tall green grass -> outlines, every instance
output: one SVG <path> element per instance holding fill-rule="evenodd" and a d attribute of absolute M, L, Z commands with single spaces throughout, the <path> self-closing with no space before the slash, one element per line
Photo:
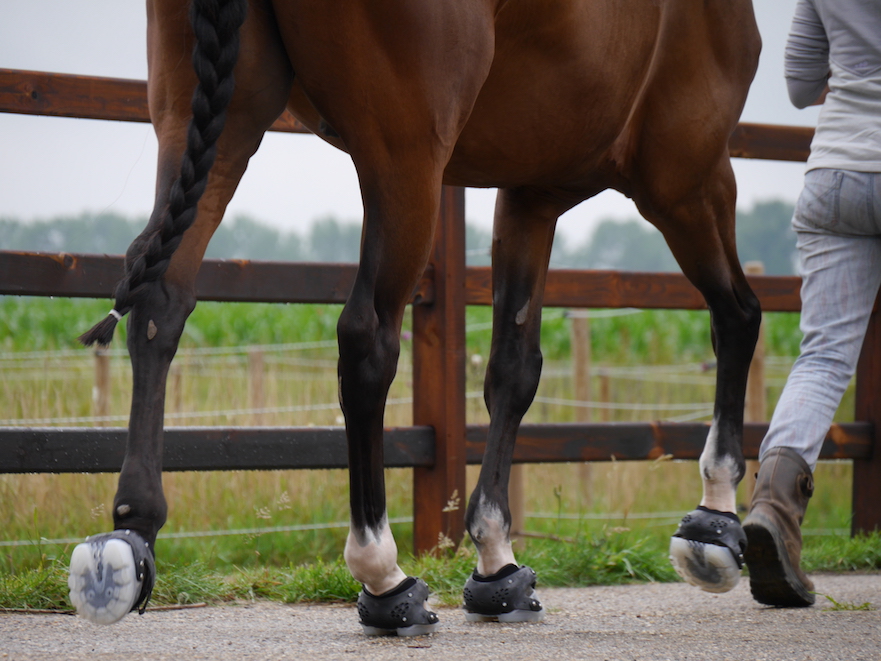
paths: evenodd
<path fill-rule="evenodd" d="M 334 407 L 306 410 L 309 406 L 336 402 L 335 328 L 340 306 L 201 303 L 189 320 L 169 381 L 166 425 L 341 425 L 340 411 Z M 160 558 L 177 566 L 200 566 L 210 573 L 281 571 L 317 558 L 331 565 L 338 560 L 346 534 L 345 527 L 287 532 L 275 528 L 344 522 L 348 519 L 347 479 L 344 471 L 236 471 L 211 473 L 167 473 L 163 479 L 171 515 L 157 546 Z M 540 536 L 580 539 L 584 548 L 614 532 L 635 550 L 646 548 L 665 562 L 663 549 L 679 515 L 693 508 L 701 488 L 695 462 L 594 463 L 589 484 L 584 483 L 581 465 L 532 465 L 525 468 L 528 530 Z M 89 300 L 1 297 L 0 302 L 0 414 L 1 420 L 87 418 L 92 414 L 93 353 L 76 345 L 75 337 L 107 313 L 107 302 Z M 600 375 L 606 370 L 612 402 L 652 404 L 656 409 L 609 411 L 609 420 L 656 420 L 669 415 L 664 404 L 712 402 L 714 374 L 707 312 L 659 311 L 591 318 L 593 392 L 600 392 Z M 0 541 L 74 540 L 108 529 L 116 475 L 0 475 Z M 542 333 L 545 368 L 536 403 L 527 415 L 526 422 L 567 422 L 575 419 L 575 409 L 558 402 L 572 398 L 570 320 L 562 310 L 546 310 Z M 824 462 L 817 470 L 817 490 L 805 523 L 807 531 L 849 528 L 850 465 Z M 483 375 L 489 353 L 491 310 L 474 307 L 467 314 L 468 408 L 469 423 L 488 419 L 481 397 Z M 796 314 L 766 314 L 768 403 L 772 408 L 799 342 Z M 65 564 L 73 544 L 43 542 L 26 546 L 0 546 L 0 574 Z M 131 392 L 130 368 L 123 349 L 111 358 L 111 425 L 124 426 Z M 397 377 L 389 397 L 405 402 L 388 406 L 386 425 L 410 425 L 410 348 L 405 338 Z M 412 511 L 412 470 L 387 470 L 390 518 L 406 518 Z M 263 406 L 276 410 L 258 415 L 251 411 L 248 349 L 252 345 L 264 345 Z M 558 552 L 540 550 L 569 544 L 530 538 L 522 555 Z M 412 524 L 399 522 L 392 527 L 405 556 L 409 549 Z M 316 348 L 266 347 L 300 342 L 325 342 Z M 216 356 L 194 351 L 204 348 L 241 347 Z M 124 327 L 121 323 L 112 350 L 125 348 Z M 619 557 L 621 567 L 639 567 L 627 553 Z M 583 575 L 602 575 L 587 560 Z M 847 420 L 853 404 L 844 403 L 839 418 Z M 476 481 L 476 467 L 468 468 L 469 490 Z M 202 537 L 177 537 L 194 533 L 212 533 Z M 225 534 L 244 529 L 253 530 L 246 534 Z"/>

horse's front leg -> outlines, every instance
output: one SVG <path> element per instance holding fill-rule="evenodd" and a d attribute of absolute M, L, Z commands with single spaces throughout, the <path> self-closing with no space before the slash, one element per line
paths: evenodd
<path fill-rule="evenodd" d="M 676 570 L 688 582 L 710 592 L 726 592 L 737 584 L 744 561 L 746 538 L 736 511 L 736 489 L 744 474 L 745 466 L 742 450 L 744 402 L 749 366 L 757 339 L 761 318 L 760 306 L 741 269 L 736 253 L 734 231 L 734 181 L 729 163 L 725 160 L 708 171 L 703 196 L 689 197 L 668 207 L 663 218 L 646 214 L 660 228 L 685 274 L 703 295 L 709 307 L 717 361 L 716 388 L 713 419 L 699 463 L 704 493 L 698 507 L 683 518 L 671 541 L 670 558 Z"/>
<path fill-rule="evenodd" d="M 351 525 L 343 556 L 354 578 L 364 585 L 358 600 L 359 619 L 365 634 L 411 636 L 434 632 L 439 617 L 427 607 L 428 587 L 423 580 L 407 576 L 397 564 L 397 547 L 388 522 L 384 476 L 383 421 L 388 390 L 395 376 L 400 349 L 400 331 L 405 308 L 424 269 L 431 244 L 440 198 L 440 170 L 424 175 L 425 163 L 395 166 L 392 173 L 361 170 L 366 212 L 360 265 L 353 289 L 338 322 L 340 401 L 346 423 L 349 463 Z"/>
<path fill-rule="evenodd" d="M 478 565 L 464 588 L 464 602 L 468 620 L 539 621 L 545 613 L 535 593 L 536 576 L 532 569 L 517 565 L 510 537 L 511 518 L 508 497 L 508 485 L 518 428 L 536 393 L 542 366 L 540 344 L 541 312 L 544 287 L 557 216 L 571 206 L 543 192 L 521 189 L 500 191 L 497 199 L 493 238 L 493 335 L 485 382 L 485 399 L 490 415 L 487 444 L 477 484 L 470 498 L 466 516 L 466 527 L 478 550 Z"/>

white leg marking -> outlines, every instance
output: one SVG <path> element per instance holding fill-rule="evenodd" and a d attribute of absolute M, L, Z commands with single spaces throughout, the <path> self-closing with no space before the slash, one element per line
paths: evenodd
<path fill-rule="evenodd" d="M 700 458 L 699 465 L 703 482 L 703 497 L 700 504 L 710 509 L 727 512 L 736 512 L 736 488 L 735 477 L 737 473 L 737 465 L 732 457 L 718 455 L 718 425 L 715 419 L 711 426 L 705 446 Z"/>
<path fill-rule="evenodd" d="M 485 496 L 481 493 L 480 500 L 470 532 L 478 547 L 478 558 L 477 569 L 478 573 L 484 576 L 495 574 L 502 568 L 509 564 L 517 564 L 513 551 L 509 535 L 509 526 L 506 525 L 500 508 L 493 503 L 486 503 Z"/>
<path fill-rule="evenodd" d="M 397 564 L 397 551 L 396 544 L 385 515 L 379 529 L 369 529 L 357 532 L 351 526 L 344 553 L 344 559 L 353 577 L 362 584 L 371 594 L 380 595 L 396 587 L 407 577 Z"/>

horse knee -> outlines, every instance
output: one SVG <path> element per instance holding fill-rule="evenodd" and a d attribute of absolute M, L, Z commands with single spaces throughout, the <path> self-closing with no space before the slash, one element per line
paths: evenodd
<path fill-rule="evenodd" d="M 340 359 L 349 363 L 356 363 L 365 359 L 368 355 L 375 342 L 379 325 L 379 319 L 372 306 L 362 305 L 355 302 L 353 297 L 344 307 L 337 324 L 337 331 L 340 354 Z"/>
<path fill-rule="evenodd" d="M 395 374 L 400 350 L 400 344 L 396 330 L 387 324 L 381 324 L 377 314 L 372 308 L 366 309 L 347 305 L 338 321 L 338 338 L 340 351 L 339 370 L 344 407 L 350 412 L 355 400 L 362 402 L 369 406 L 368 402 L 385 394 L 390 386 Z M 356 396 L 350 399 L 345 396 L 349 391 Z"/>

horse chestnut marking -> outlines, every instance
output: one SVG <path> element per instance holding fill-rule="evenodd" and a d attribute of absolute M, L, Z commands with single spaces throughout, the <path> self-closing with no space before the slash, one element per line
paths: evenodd
<path fill-rule="evenodd" d="M 118 506 L 116 511 L 119 516 L 124 516 L 128 515 L 131 511 L 131 507 L 127 504 L 123 504 Z"/>
<path fill-rule="evenodd" d="M 147 339 L 152 340 L 157 334 L 158 330 L 153 320 L 149 320 L 147 331 Z"/>

